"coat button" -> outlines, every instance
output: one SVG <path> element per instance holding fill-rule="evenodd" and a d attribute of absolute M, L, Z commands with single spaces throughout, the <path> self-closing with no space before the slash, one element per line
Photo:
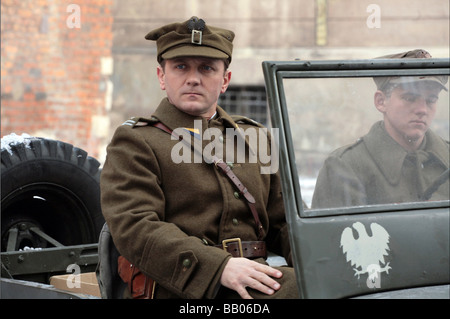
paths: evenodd
<path fill-rule="evenodd" d="M 240 196 L 239 192 L 235 191 L 234 194 L 234 196 L 237 200 L 238 198 L 239 200 Z"/>
<path fill-rule="evenodd" d="M 234 218 L 232 220 L 233 225 L 237 226 L 239 223 L 238 219 Z"/>
<path fill-rule="evenodd" d="M 191 264 L 191 260 L 189 259 L 184 259 L 182 263 L 183 267 L 186 268 L 190 268 Z"/>

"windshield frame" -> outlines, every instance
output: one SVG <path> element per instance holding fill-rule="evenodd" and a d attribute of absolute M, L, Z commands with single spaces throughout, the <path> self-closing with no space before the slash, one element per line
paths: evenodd
<path fill-rule="evenodd" d="M 287 212 L 303 218 L 322 216 L 329 216 L 349 214 L 374 213 L 386 211 L 397 211 L 450 206 L 450 201 L 446 200 L 442 201 L 372 205 L 319 209 L 304 210 L 299 179 L 292 176 L 298 176 L 295 155 L 283 79 L 334 78 L 349 78 L 385 76 L 413 76 L 436 75 L 450 75 L 450 59 L 446 58 L 433 59 L 381 59 L 359 60 L 309 61 L 266 61 L 262 63 L 266 86 L 272 127 L 279 128 L 279 166 L 286 209 Z"/>

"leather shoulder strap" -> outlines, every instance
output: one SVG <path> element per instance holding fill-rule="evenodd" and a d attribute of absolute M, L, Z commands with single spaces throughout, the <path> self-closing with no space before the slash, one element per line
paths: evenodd
<path fill-rule="evenodd" d="M 261 240 L 264 236 L 263 227 L 260 221 L 258 213 L 255 204 L 256 202 L 254 198 L 244 185 L 234 173 L 229 166 L 220 159 L 215 156 L 214 155 L 211 159 L 215 166 L 223 172 L 229 179 L 232 183 L 238 190 L 245 199 L 255 220 L 257 230 L 258 234 L 258 240 Z M 151 125 L 160 129 L 167 133 L 172 135 L 176 137 L 177 139 L 182 140 L 182 137 L 174 132 L 164 124 L 160 122 L 152 123 Z"/>

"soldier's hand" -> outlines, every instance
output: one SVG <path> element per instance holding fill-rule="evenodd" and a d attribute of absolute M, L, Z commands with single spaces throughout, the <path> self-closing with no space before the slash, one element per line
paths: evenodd
<path fill-rule="evenodd" d="M 276 290 L 280 289 L 280 284 L 271 277 L 280 278 L 282 277 L 282 272 L 269 266 L 261 264 L 245 258 L 230 258 L 225 267 L 221 277 L 221 284 L 226 287 L 235 291 L 244 299 L 252 299 L 252 298 L 246 289 L 248 287 L 269 295 L 272 295 Z"/>

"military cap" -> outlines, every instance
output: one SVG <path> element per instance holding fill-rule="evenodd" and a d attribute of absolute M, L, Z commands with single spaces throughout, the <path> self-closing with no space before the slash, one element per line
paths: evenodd
<path fill-rule="evenodd" d="M 171 59 L 184 56 L 191 56 L 206 57 L 222 59 L 227 59 L 231 62 L 234 34 L 232 31 L 207 25 L 205 21 L 195 16 L 184 22 L 168 24 L 157 29 L 150 31 L 144 39 L 156 41 L 157 49 L 157 58 L 159 63 L 165 59 Z"/>
<path fill-rule="evenodd" d="M 374 77 L 374 81 L 376 84 L 378 89 L 381 90 L 385 89 L 389 84 L 402 84 L 416 82 L 428 81 L 438 83 L 443 90 L 448 91 L 448 90 L 445 86 L 448 80 L 448 76 L 437 76 L 414 76 L 392 77 Z M 422 49 L 418 49 L 405 52 L 378 57 L 377 59 L 383 59 L 422 58 L 432 58 L 431 54 L 427 51 Z"/>

